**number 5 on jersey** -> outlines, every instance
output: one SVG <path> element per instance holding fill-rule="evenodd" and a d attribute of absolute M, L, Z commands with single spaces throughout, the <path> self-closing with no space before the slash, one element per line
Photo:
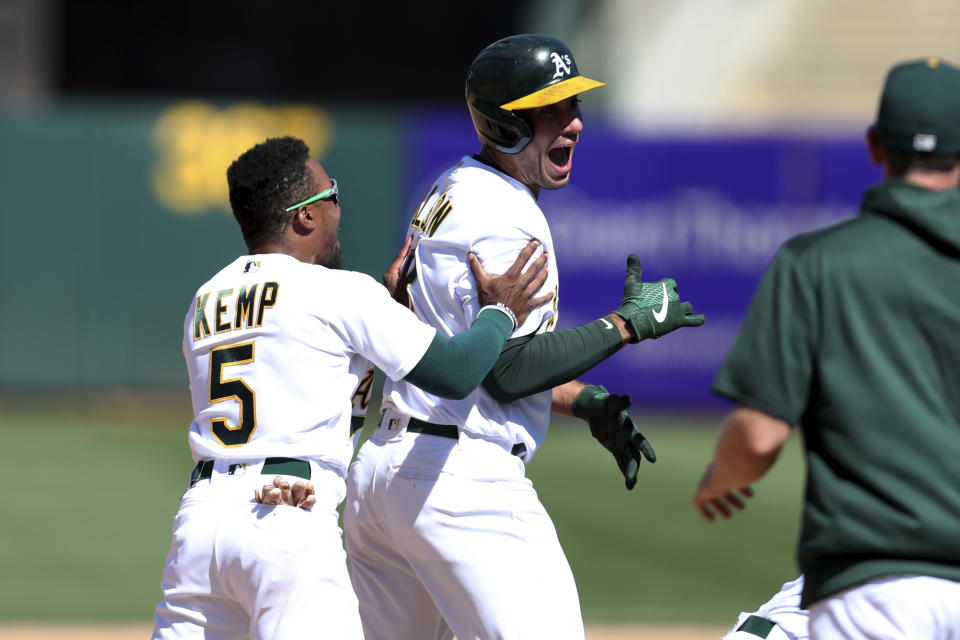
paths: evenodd
<path fill-rule="evenodd" d="M 217 418 L 211 420 L 212 433 L 222 444 L 228 447 L 240 446 L 249 441 L 256 427 L 255 393 L 241 378 L 224 378 L 225 367 L 237 364 L 250 363 L 254 361 L 254 341 L 212 349 L 210 355 L 210 380 L 209 391 L 211 404 L 233 399 L 239 402 L 240 425 L 230 426 L 225 419 Z"/>

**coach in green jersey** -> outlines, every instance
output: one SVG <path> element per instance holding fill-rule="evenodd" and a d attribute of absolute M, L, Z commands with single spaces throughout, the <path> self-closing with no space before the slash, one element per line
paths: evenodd
<path fill-rule="evenodd" d="M 802 429 L 808 473 L 797 559 L 806 579 L 801 605 L 810 609 L 810 638 L 958 638 L 960 633 L 960 190 L 960 69 L 934 58 L 895 65 L 887 75 L 876 122 L 866 135 L 873 160 L 884 167 L 885 181 L 866 190 L 859 215 L 845 222 L 793 238 L 781 248 L 762 279 L 741 329 L 715 380 L 712 390 L 740 404 L 724 424 L 713 459 L 693 499 L 706 519 L 744 507 L 740 490 L 765 475 L 796 423 Z"/>

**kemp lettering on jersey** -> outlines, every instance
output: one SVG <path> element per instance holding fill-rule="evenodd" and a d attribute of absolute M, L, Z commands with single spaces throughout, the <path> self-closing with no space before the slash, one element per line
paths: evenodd
<path fill-rule="evenodd" d="M 272 281 L 240 286 L 238 291 L 234 288 L 221 289 L 216 292 L 212 312 L 212 316 L 208 316 L 207 308 L 212 292 L 204 292 L 198 295 L 194 311 L 194 324 L 193 339 L 198 340 L 211 335 L 210 318 L 213 319 L 214 332 L 218 334 L 232 330 L 257 327 L 262 326 L 265 312 L 276 304 L 279 291 L 279 283 Z"/>

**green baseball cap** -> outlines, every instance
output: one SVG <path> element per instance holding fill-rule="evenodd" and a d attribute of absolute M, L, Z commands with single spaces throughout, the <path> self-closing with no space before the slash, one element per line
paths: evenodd
<path fill-rule="evenodd" d="M 960 153 L 960 69 L 938 58 L 932 57 L 927 59 L 904 62 L 896 65 L 888 72 L 880 101 L 875 129 L 880 143 L 888 149 L 910 152 L 920 152 L 941 155 Z"/>

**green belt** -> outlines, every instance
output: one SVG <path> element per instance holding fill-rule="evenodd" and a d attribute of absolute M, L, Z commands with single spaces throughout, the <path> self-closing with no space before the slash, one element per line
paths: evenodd
<path fill-rule="evenodd" d="M 750 615 L 736 630 L 751 634 L 761 638 L 767 638 L 775 625 L 772 621 L 762 617 L 754 615 Z"/>
<path fill-rule="evenodd" d="M 457 425 L 445 424 L 436 424 L 423 421 L 411 416 L 407 425 L 406 430 L 410 432 L 421 433 L 453 439 L 459 439 L 459 429 Z M 524 443 L 519 443 L 512 445 L 511 454 L 522 458 L 526 452 L 526 447 Z"/>
<path fill-rule="evenodd" d="M 311 478 L 310 463 L 304 460 L 281 457 L 266 458 L 260 472 L 263 476 L 267 474 L 296 476 L 307 480 Z M 211 478 L 214 465 L 214 460 L 200 460 L 192 471 L 190 481 L 191 485 L 199 480 Z M 234 475 L 237 470 L 245 466 L 242 464 L 230 464 L 226 475 Z"/>

